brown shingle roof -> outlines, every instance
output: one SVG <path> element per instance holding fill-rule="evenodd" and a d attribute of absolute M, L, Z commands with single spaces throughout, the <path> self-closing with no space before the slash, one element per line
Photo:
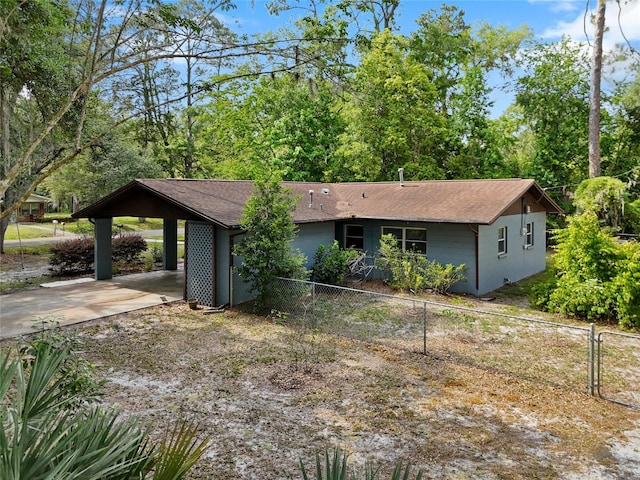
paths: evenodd
<path fill-rule="evenodd" d="M 532 179 L 503 179 L 498 180 L 474 180 L 406 182 L 402 185 L 398 182 L 342 183 L 331 184 L 300 182 L 284 182 L 284 186 L 292 190 L 299 199 L 294 218 L 297 223 L 315 222 L 351 218 L 454 223 L 468 223 L 491 224 L 512 205 L 526 194 L 532 195 L 549 214 L 563 212 Z M 207 220 L 226 227 L 237 227 L 241 219 L 245 203 L 253 191 L 253 182 L 247 181 L 161 179 L 144 179 L 134 181 L 96 203 L 76 213 L 74 217 L 97 217 L 123 210 L 124 206 L 113 207 L 126 198 L 136 198 L 132 193 L 138 189 L 164 202 L 169 206 L 185 212 L 185 218 Z M 129 215 L 138 215 L 134 205 L 128 204 Z M 309 190 L 313 190 L 313 203 L 311 201 Z"/>

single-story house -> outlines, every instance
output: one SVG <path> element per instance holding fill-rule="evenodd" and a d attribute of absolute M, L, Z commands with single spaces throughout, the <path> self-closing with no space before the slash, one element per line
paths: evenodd
<path fill-rule="evenodd" d="M 16 212 L 17 222 L 32 222 L 41 217 L 46 213 L 46 205 L 52 202 L 51 198 L 36 194 L 31 194 L 28 198 Z M 0 200 L 0 209 L 2 209 L 3 200 Z"/>
<path fill-rule="evenodd" d="M 306 255 L 310 264 L 319 245 L 328 245 L 336 238 L 341 246 L 360 249 L 371 255 L 376 254 L 381 234 L 393 233 L 403 248 L 418 250 L 437 262 L 466 265 L 467 279 L 455 285 L 454 290 L 479 296 L 546 269 L 546 214 L 562 214 L 561 209 L 533 179 L 492 179 L 482 180 L 347 183 L 283 182 L 298 197 L 294 218 L 300 232 L 293 245 Z M 233 256 L 233 245 L 243 233 L 240 226 L 245 204 L 253 191 L 253 181 L 239 181 L 176 179 L 138 179 L 74 214 L 75 218 L 90 218 L 95 224 L 95 275 L 97 280 L 111 278 L 111 234 L 113 217 L 129 215 L 164 219 L 164 269 L 177 269 L 177 220 L 186 220 L 185 237 L 185 299 L 195 297 L 204 305 L 216 306 L 250 299 L 245 285 L 234 276 L 233 269 L 242 260 Z"/>

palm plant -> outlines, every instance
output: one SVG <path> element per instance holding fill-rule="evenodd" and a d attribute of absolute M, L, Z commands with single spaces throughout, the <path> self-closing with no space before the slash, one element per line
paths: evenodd
<path fill-rule="evenodd" d="M 187 423 L 180 424 L 159 447 L 150 442 L 148 429 L 134 419 L 122 419 L 114 412 L 102 409 L 88 401 L 79 382 L 70 383 L 65 371 L 72 357 L 72 346 L 68 343 L 64 345 L 41 340 L 25 349 L 5 352 L 0 359 L 0 478 L 7 480 L 105 479 L 114 480 L 142 479 L 165 480 L 179 480 L 206 450 L 207 440 L 197 441 L 195 428 Z"/>
<path fill-rule="evenodd" d="M 323 459 L 318 455 L 316 455 L 316 475 L 315 480 L 358 480 L 357 474 L 354 469 L 349 476 L 348 463 L 348 455 L 338 447 L 334 449 L 333 456 L 326 450 Z M 411 465 L 409 464 L 405 467 L 399 462 L 395 468 L 390 480 L 409 480 L 411 473 Z M 380 468 L 374 468 L 372 462 L 365 462 L 364 480 L 376 480 Z M 311 480 L 301 460 L 300 464 L 302 475 L 302 480 Z M 422 480 L 422 471 L 419 470 L 415 477 L 415 480 Z"/>

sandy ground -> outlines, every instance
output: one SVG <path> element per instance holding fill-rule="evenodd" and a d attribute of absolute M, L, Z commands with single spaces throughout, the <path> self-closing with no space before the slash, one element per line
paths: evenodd
<path fill-rule="evenodd" d="M 208 315 L 179 305 L 161 307 L 75 329 L 85 344 L 83 355 L 95 364 L 98 373 L 107 379 L 104 404 L 152 423 L 158 434 L 178 418 L 197 421 L 203 434 L 211 439 L 210 449 L 189 477 L 195 479 L 276 479 L 299 478 L 299 460 L 311 468 L 316 454 L 339 446 L 349 453 L 353 467 L 360 470 L 368 459 L 387 473 L 396 462 L 409 462 L 424 470 L 426 479 L 624 479 L 640 477 L 640 412 L 583 394 L 487 369 L 456 363 L 455 359 L 395 349 L 289 327 L 271 319 L 232 311 Z"/>

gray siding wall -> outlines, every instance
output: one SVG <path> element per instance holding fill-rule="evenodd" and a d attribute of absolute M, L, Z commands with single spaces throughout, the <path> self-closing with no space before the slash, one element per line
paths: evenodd
<path fill-rule="evenodd" d="M 480 275 L 478 296 L 502 287 L 506 282 L 514 282 L 530 276 L 544 270 L 546 265 L 546 216 L 544 212 L 521 215 L 513 215 L 501 217 L 491 226 L 479 226 L 479 267 Z M 507 227 L 507 254 L 498 256 L 498 231 L 499 227 Z M 522 230 L 530 221 L 534 225 L 534 238 L 533 247 L 525 248 L 525 236 Z"/>
<path fill-rule="evenodd" d="M 323 222 L 325 223 L 302 224 L 298 225 L 299 231 L 297 238 L 292 243 L 293 248 L 300 250 L 307 258 L 306 268 L 311 268 L 313 265 L 313 261 L 317 248 L 321 245 L 330 245 L 335 238 L 335 222 Z"/>
<path fill-rule="evenodd" d="M 364 249 L 368 255 L 372 256 L 377 254 L 383 227 L 427 228 L 427 257 L 442 264 L 451 264 L 456 265 L 465 264 L 467 268 L 466 272 L 467 280 L 456 285 L 452 290 L 462 292 L 476 294 L 475 283 L 476 274 L 475 249 L 475 233 L 466 225 L 411 222 L 404 222 L 363 220 L 346 223 L 350 225 L 362 225 L 364 234 Z M 339 243 L 344 244 L 344 227 L 338 229 Z M 380 279 L 381 273 L 374 270 L 371 277 Z"/>
<path fill-rule="evenodd" d="M 306 224 L 299 225 L 299 232 L 297 237 L 292 243 L 293 248 L 298 250 L 307 257 L 306 267 L 310 269 L 313 265 L 313 259 L 318 246 L 322 244 L 330 245 L 335 237 L 335 222 L 327 222 L 326 223 Z M 218 244 L 218 291 L 219 304 L 230 303 L 229 258 L 230 239 L 231 235 L 238 232 L 219 231 Z M 254 299 L 255 295 L 250 291 L 247 283 L 236 273 L 233 277 L 233 304 L 235 305 Z M 233 256 L 234 267 L 241 265 L 243 258 Z M 241 241 L 242 236 L 238 235 L 234 237 L 233 243 Z"/>

